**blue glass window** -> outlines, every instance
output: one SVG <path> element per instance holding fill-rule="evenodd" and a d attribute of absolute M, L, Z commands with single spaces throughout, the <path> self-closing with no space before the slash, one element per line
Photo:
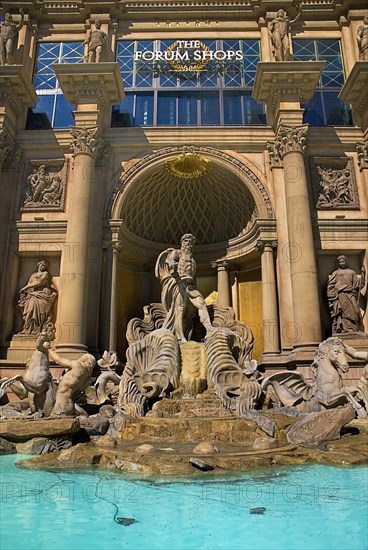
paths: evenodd
<path fill-rule="evenodd" d="M 322 40 L 311 40 L 293 39 L 294 60 L 299 61 L 314 60 L 321 60 L 325 61 L 325 66 L 315 93 L 313 97 L 304 107 L 306 109 L 304 117 L 304 121 L 312 126 L 335 125 L 333 126 L 346 125 L 352 125 L 351 112 L 349 106 L 341 101 L 338 97 L 338 95 L 344 83 L 344 75 L 339 41 L 330 39 Z"/>
<path fill-rule="evenodd" d="M 165 58 L 174 44 L 174 40 L 117 41 L 117 57 L 127 97 L 119 104 L 113 107 L 112 116 L 112 126 L 162 125 L 166 126 L 235 125 L 265 124 L 264 107 L 253 100 L 251 96 L 256 70 L 260 57 L 258 40 L 206 40 L 201 41 L 201 48 L 209 52 L 222 51 L 226 54 L 218 54 L 218 59 L 209 57 L 199 70 L 177 71 L 175 65 Z M 235 55 L 228 57 L 226 51 L 242 52 L 242 59 L 237 59 Z M 179 63 L 185 65 L 185 59 Z M 142 100 L 147 107 L 142 107 Z M 140 109 L 147 113 L 142 115 Z M 180 52 L 184 55 L 185 48 Z"/>
<path fill-rule="evenodd" d="M 36 92 L 39 98 L 36 106 L 28 111 L 27 125 L 27 129 L 66 128 L 74 124 L 74 119 L 71 111 L 76 108 L 66 101 L 56 77 L 52 65 L 55 63 L 83 63 L 83 44 L 80 42 L 66 42 L 58 43 L 39 43 L 37 47 L 34 78 L 33 81 Z"/>

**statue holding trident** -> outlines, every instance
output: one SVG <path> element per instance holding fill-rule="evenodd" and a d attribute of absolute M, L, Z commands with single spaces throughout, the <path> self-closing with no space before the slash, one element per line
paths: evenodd
<path fill-rule="evenodd" d="M 291 30 L 291 26 L 301 17 L 301 8 L 299 4 L 296 17 L 291 21 L 283 9 L 278 10 L 275 18 L 270 22 L 269 33 L 273 49 L 273 53 L 275 61 L 291 61 L 292 59 L 289 34 Z"/>
<path fill-rule="evenodd" d="M 167 314 L 162 327 L 167 329 L 174 333 L 180 343 L 186 342 L 190 337 L 192 330 L 192 324 L 193 318 L 197 309 L 200 320 L 206 330 L 207 334 L 213 330 L 205 301 L 202 295 L 196 286 L 195 277 L 196 265 L 192 254 L 195 237 L 191 234 L 184 234 L 181 239 L 181 249 L 176 249 L 170 248 L 161 253 L 156 262 L 155 275 L 160 279 L 161 285 L 161 301 L 167 312 Z"/>

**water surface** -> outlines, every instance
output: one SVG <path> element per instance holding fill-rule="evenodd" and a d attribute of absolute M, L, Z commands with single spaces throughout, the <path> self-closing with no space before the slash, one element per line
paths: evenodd
<path fill-rule="evenodd" d="M 40 550 L 149 549 L 198 550 L 202 549 L 261 550 L 368 550 L 367 467 L 341 468 L 316 465 L 265 469 L 229 477 L 205 479 L 181 478 L 173 483 L 162 477 L 152 481 L 137 480 L 120 474 L 97 470 L 78 472 L 39 472 L 16 467 L 14 463 L 22 457 L 14 455 L 0 457 L 1 479 L 1 523 L 0 546 L 1 550 L 34 549 Z"/>

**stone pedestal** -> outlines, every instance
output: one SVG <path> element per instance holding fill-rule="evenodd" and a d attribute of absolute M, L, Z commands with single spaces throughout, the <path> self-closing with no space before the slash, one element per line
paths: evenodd
<path fill-rule="evenodd" d="M 0 129 L 3 127 L 4 117 L 12 134 L 17 129 L 23 129 L 28 107 L 34 106 L 37 101 L 37 96 L 32 83 L 28 76 L 25 72 L 22 65 L 6 65 L 0 67 Z"/>
<path fill-rule="evenodd" d="M 289 122 L 299 124 L 301 121 L 298 114 L 300 107 L 300 103 L 306 103 L 311 99 L 317 86 L 320 75 L 325 63 L 324 61 L 289 61 L 287 62 L 260 62 L 257 66 L 256 76 L 252 95 L 256 101 L 267 105 L 267 121 L 269 125 L 274 125 L 277 113 L 280 109 L 288 112 Z M 292 115 L 293 109 L 296 109 L 296 117 L 293 122 Z"/>
<path fill-rule="evenodd" d="M 107 148 L 102 139 L 103 120 L 108 108 L 113 104 L 120 102 L 124 94 L 119 69 L 117 63 L 93 63 L 89 64 L 67 64 L 53 65 L 64 94 L 68 101 L 77 105 L 77 109 L 74 113 L 76 126 L 71 128 L 71 148 L 74 155 L 74 179 L 71 191 L 66 240 L 61 262 L 60 292 L 59 297 L 60 303 L 58 325 L 60 329 L 60 340 L 57 347 L 59 351 L 75 355 L 87 349 L 87 317 L 88 305 L 92 303 L 94 311 L 98 311 L 100 259 L 101 251 L 95 255 L 94 262 L 89 261 L 88 250 L 91 245 L 96 249 L 99 233 L 96 222 L 101 216 L 96 214 L 99 205 L 93 200 L 96 186 L 95 167 L 101 158 L 106 156 Z M 97 342 L 88 342 L 93 348 Z"/>
<path fill-rule="evenodd" d="M 22 334 L 15 334 L 12 338 L 7 354 L 7 359 L 10 361 L 14 361 L 26 363 L 27 361 L 32 355 L 36 349 L 37 336 L 34 336 Z"/>
<path fill-rule="evenodd" d="M 356 61 L 344 85 L 339 94 L 339 98 L 352 106 L 354 123 L 362 128 L 366 138 L 368 139 L 368 61 Z"/>
<path fill-rule="evenodd" d="M 359 168 L 363 172 L 366 183 L 368 185 L 368 99 L 368 61 L 356 61 L 339 95 L 340 99 L 345 102 L 351 104 L 352 107 L 354 123 L 362 129 L 364 135 L 364 139 L 356 144 L 356 149 L 358 157 Z"/>

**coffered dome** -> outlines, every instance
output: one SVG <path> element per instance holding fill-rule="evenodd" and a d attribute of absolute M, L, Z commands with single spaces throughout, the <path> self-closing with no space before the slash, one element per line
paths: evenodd
<path fill-rule="evenodd" d="M 126 227 L 134 234 L 142 238 L 159 243 L 177 244 L 184 233 L 190 232 L 195 236 L 198 245 L 205 245 L 228 241 L 247 230 L 257 215 L 256 205 L 251 193 L 240 179 L 234 174 L 215 162 L 210 162 L 205 158 L 194 154 L 192 158 L 182 155 L 168 162 L 156 165 L 150 171 L 149 167 L 135 183 L 126 190 L 121 213 Z"/>

